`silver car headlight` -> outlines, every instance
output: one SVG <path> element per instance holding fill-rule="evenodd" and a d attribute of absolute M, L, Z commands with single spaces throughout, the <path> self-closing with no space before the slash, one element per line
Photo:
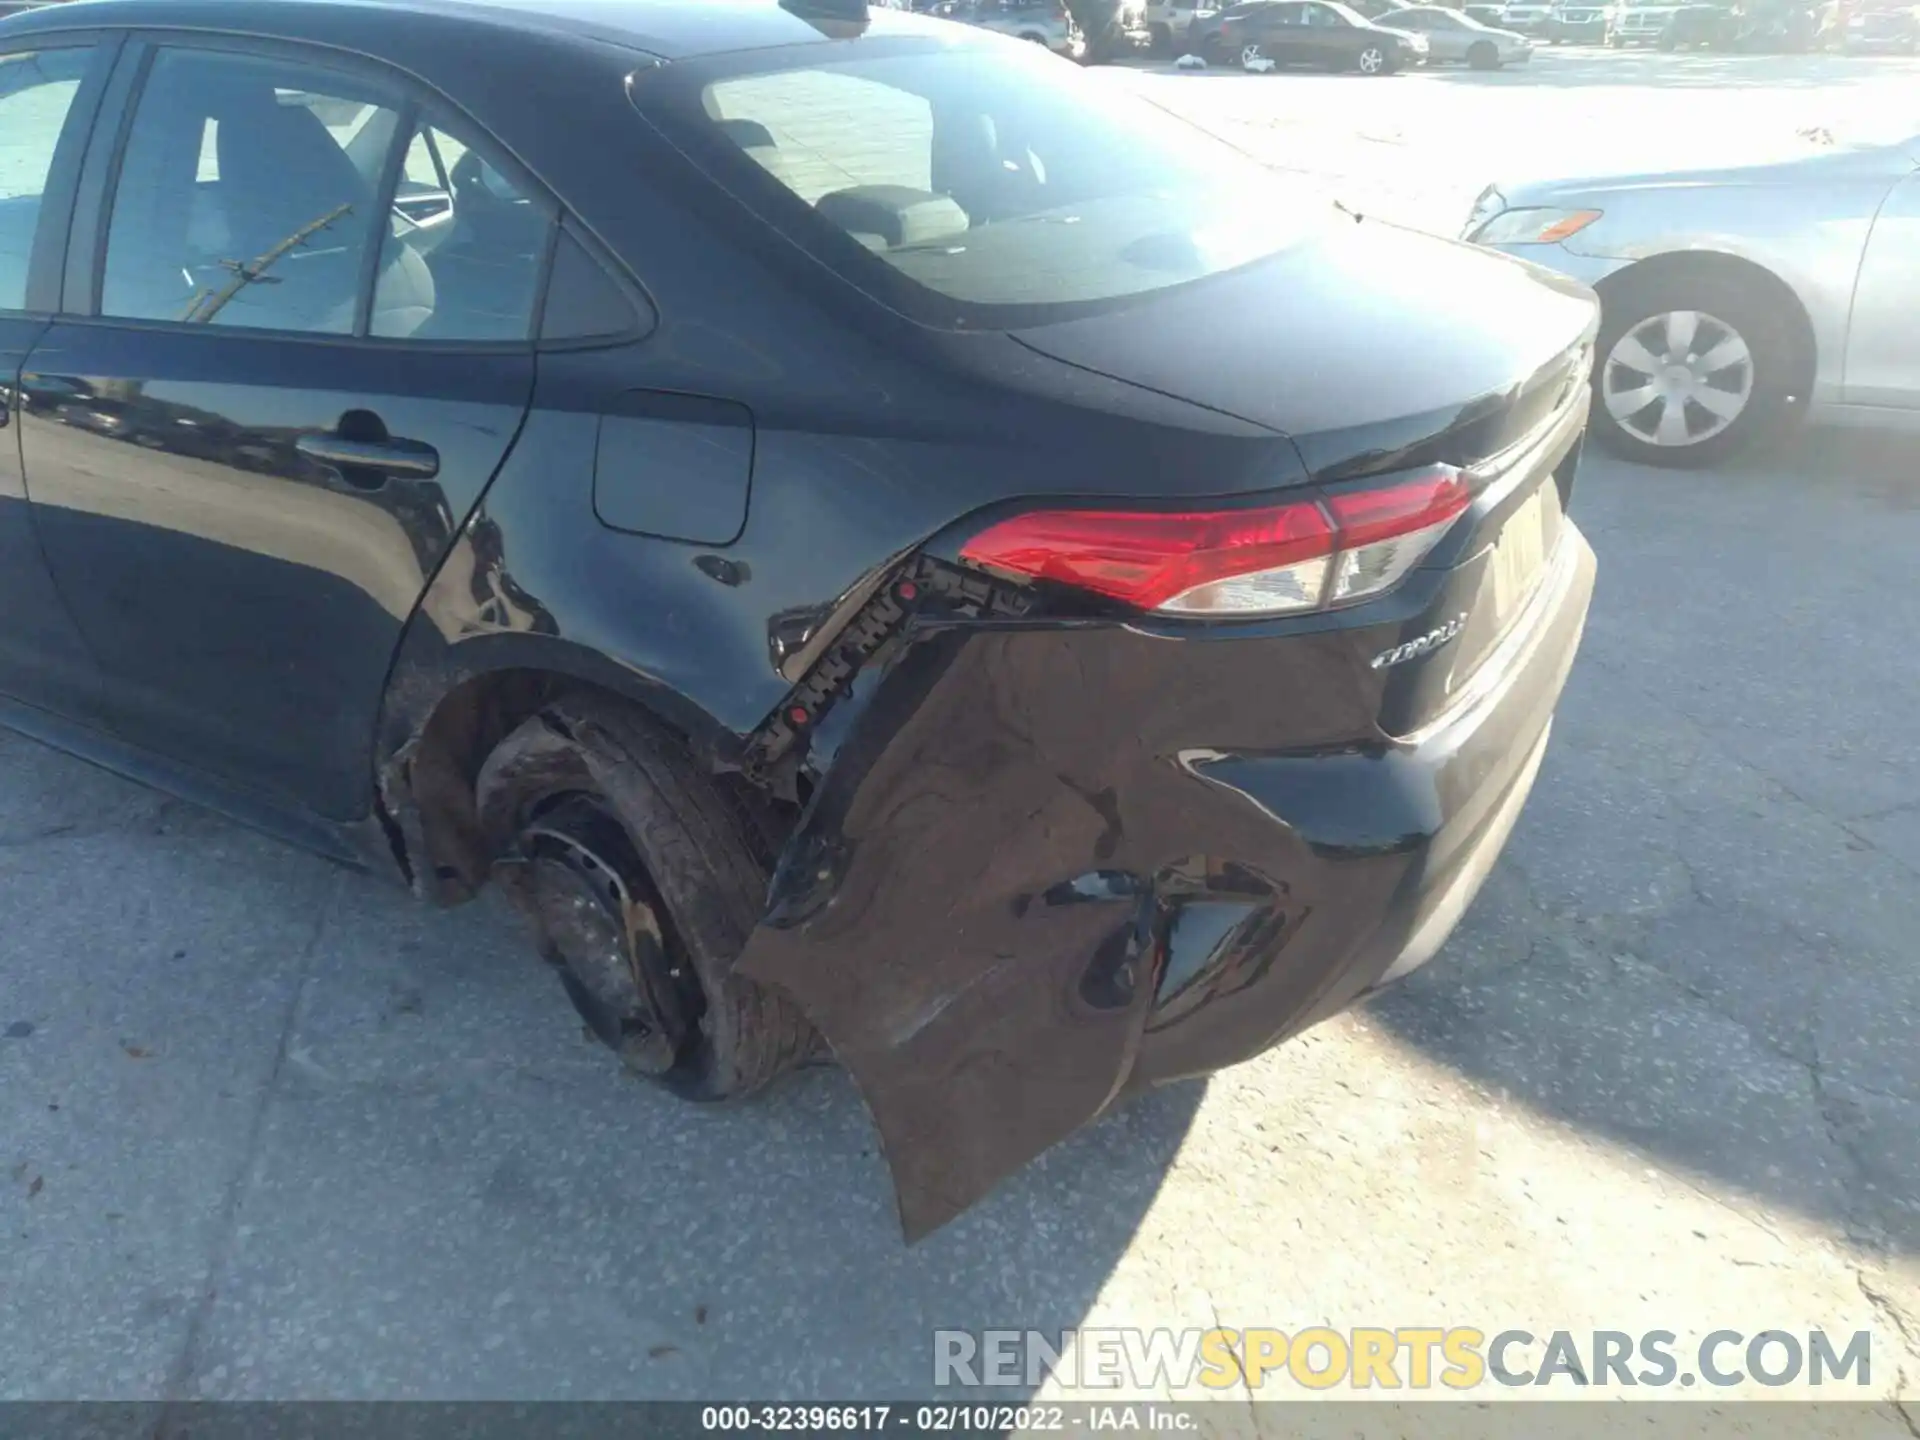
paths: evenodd
<path fill-rule="evenodd" d="M 1600 210 L 1550 207 L 1523 207 L 1501 211 L 1469 234 L 1471 239 L 1484 244 L 1548 244 L 1563 241 L 1601 218 Z"/>

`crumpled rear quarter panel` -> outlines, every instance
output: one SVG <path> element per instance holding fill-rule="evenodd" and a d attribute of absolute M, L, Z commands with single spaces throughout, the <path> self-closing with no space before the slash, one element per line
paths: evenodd
<path fill-rule="evenodd" d="M 1171 640 L 1113 624 L 1074 628 L 954 628 L 920 634 L 886 674 L 840 748 L 776 879 L 768 915 L 741 958 L 743 973 L 792 992 L 861 1086 L 883 1138 L 909 1239 L 935 1228 L 980 1198 L 995 1182 L 1104 1109 L 1129 1081 L 1157 984 L 1167 904 L 1200 872 L 1230 870 L 1238 889 L 1282 920 L 1276 974 L 1264 972 L 1258 1049 L 1281 1037 L 1287 1014 L 1302 1012 L 1360 937 L 1341 933 L 1384 909 L 1404 866 L 1331 864 L 1247 794 L 1204 776 L 1197 746 L 1240 753 L 1344 746 L 1373 738 L 1379 682 L 1352 662 L 1353 631 L 1263 639 Z M 1295 925 L 1302 936 L 1320 927 L 1311 967 L 1291 975 L 1284 968 Z"/>

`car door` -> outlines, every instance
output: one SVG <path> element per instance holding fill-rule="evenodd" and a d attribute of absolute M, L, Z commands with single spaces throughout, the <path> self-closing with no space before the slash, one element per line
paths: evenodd
<path fill-rule="evenodd" d="M 88 133 L 113 47 L 79 40 L 41 38 L 20 41 L 0 54 L 0 136 L 4 136 L 4 160 L 0 162 L 0 384 L 5 390 L 0 412 L 0 695 L 73 718 L 85 718 L 99 694 L 99 676 L 45 566 L 33 524 L 20 462 L 19 370 L 57 305 L 66 225 Z"/>
<path fill-rule="evenodd" d="M 1302 59 L 1317 66 L 1330 67 L 1345 65 L 1357 50 L 1359 34 L 1337 11 L 1324 4 L 1310 3 L 1304 7 L 1303 26 L 1301 33 Z"/>
<path fill-rule="evenodd" d="M 1426 11 L 1397 13 L 1381 18 L 1378 23 L 1392 29 L 1417 30 L 1425 35 L 1429 43 L 1429 59 L 1434 60 L 1461 60 L 1471 42 L 1485 37 L 1463 25 L 1450 11 Z M 1417 24 L 1408 18 L 1417 13 L 1420 19 Z"/>
<path fill-rule="evenodd" d="M 390 659 L 419 594 L 517 435 L 535 379 L 531 335 L 556 213 L 485 141 L 379 70 L 296 48 L 185 39 L 129 44 L 119 64 L 138 68 L 124 124 L 100 126 L 85 163 L 65 282 L 67 309 L 32 349 L 20 382 L 28 406 L 20 438 L 36 527 L 55 578 L 102 671 L 108 708 L 122 739 L 287 808 L 350 821 L 368 810 L 370 740 Z"/>
<path fill-rule="evenodd" d="M 1920 329 L 1913 318 L 1920 313 L 1920 172 L 1899 182 L 1883 202 L 1871 228 L 1855 287 L 1844 371 L 1844 398 L 1849 404 L 1920 409 Z"/>
<path fill-rule="evenodd" d="M 1432 58 L 1442 58 L 1448 13 L 1421 9 L 1405 9 L 1374 18 L 1377 23 L 1395 30 L 1425 34 L 1430 40 Z"/>
<path fill-rule="evenodd" d="M 1243 29 L 1258 44 L 1261 55 L 1279 65 L 1300 64 L 1306 59 L 1304 23 L 1305 4 L 1292 0 L 1282 0 L 1259 11 L 1245 20 Z"/>
<path fill-rule="evenodd" d="M 1450 11 L 1423 11 L 1429 17 L 1420 30 L 1428 40 L 1430 60 L 1456 61 L 1464 59 L 1468 48 L 1477 41 L 1490 38 L 1482 31 L 1475 30 Z M 1392 29 L 1408 29 L 1398 14 L 1381 19 L 1378 23 Z"/>

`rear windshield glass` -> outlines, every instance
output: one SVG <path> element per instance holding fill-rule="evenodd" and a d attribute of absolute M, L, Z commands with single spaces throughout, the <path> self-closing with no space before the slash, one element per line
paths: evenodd
<path fill-rule="evenodd" d="M 636 89 L 636 101 L 712 174 L 774 222 L 878 298 L 922 320 L 975 328 L 1011 328 L 1122 304 L 1247 265 L 1285 248 L 1325 211 L 1316 197 L 1231 146 L 1129 94 L 1121 78 L 1091 75 L 1036 46 L 911 40 L 846 42 L 666 67 Z"/>

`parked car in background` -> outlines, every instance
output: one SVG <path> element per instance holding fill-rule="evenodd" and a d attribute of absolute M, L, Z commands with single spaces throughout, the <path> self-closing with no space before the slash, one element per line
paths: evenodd
<path fill-rule="evenodd" d="M 1278 0 L 1240 0 L 1223 9 L 1198 13 L 1187 33 L 1184 47 L 1213 65 L 1225 64 L 1238 59 L 1240 46 L 1227 36 L 1228 27 L 1269 4 L 1278 3 Z"/>
<path fill-rule="evenodd" d="M 1910 55 L 1920 53 L 1920 12 L 1908 7 L 1895 9 L 1879 9 L 1853 14 L 1846 21 L 1838 42 L 1844 52 L 1850 54 L 1892 53 Z"/>
<path fill-rule="evenodd" d="M 1546 39 L 1555 44 L 1567 43 L 1604 44 L 1607 28 L 1607 10 L 1604 3 L 1556 4 L 1550 15 L 1546 29 Z"/>
<path fill-rule="evenodd" d="M 1077 61 L 1086 57 L 1087 41 L 1064 0 L 945 0 L 926 13 L 1043 46 L 1057 54 Z"/>
<path fill-rule="evenodd" d="M 1549 0 L 1515 0 L 1504 6 L 1500 27 L 1531 37 L 1545 39 L 1550 26 L 1553 8 Z"/>
<path fill-rule="evenodd" d="M 1673 16 L 1681 6 L 1673 0 L 1617 0 L 1608 12 L 1604 41 L 1611 48 L 1623 48 L 1636 45 L 1654 46 L 1658 44 Z"/>
<path fill-rule="evenodd" d="M 1276 0 L 1231 22 L 1221 32 L 1227 44 L 1237 47 L 1241 65 L 1248 69 L 1303 67 L 1334 70 L 1350 69 L 1366 75 L 1384 75 L 1425 61 L 1428 51 L 1427 40 L 1416 33 L 1392 29 L 1368 19 L 1336 0 Z"/>
<path fill-rule="evenodd" d="M 1139 22 L 1147 30 L 1151 48 L 1155 53 L 1166 54 L 1189 47 L 1192 29 L 1198 15 L 1213 8 L 1206 0 L 1150 0 L 1142 9 Z"/>
<path fill-rule="evenodd" d="M 1748 0 L 1741 12 L 1735 48 L 1745 51 L 1763 53 L 1804 53 L 1814 48 L 1820 29 L 1819 7 L 1799 0 Z"/>
<path fill-rule="evenodd" d="M 1394 16 L 1414 6 L 1417 0 L 1341 0 L 1351 9 L 1368 19 L 1391 25 Z"/>
<path fill-rule="evenodd" d="M 1605 310 L 1593 372 L 1596 440 L 1643 463 L 1677 466 L 1710 464 L 1741 448 L 1777 420 L 1806 411 L 1821 419 L 1920 429 L 1920 183 L 1920 136 L 1877 142 L 1836 143 L 1822 131 L 1786 140 L 1762 159 L 1723 167 L 1491 186 L 1479 197 L 1465 237 L 1555 269 L 1596 287 Z"/>
<path fill-rule="evenodd" d="M 1495 70 L 1509 63 L 1523 63 L 1531 59 L 1534 42 L 1517 32 L 1485 26 L 1456 10 L 1437 6 L 1407 8 L 1393 13 L 1390 23 L 1393 28 L 1422 34 L 1429 43 L 1428 63 L 1462 63 L 1479 70 Z"/>
<path fill-rule="evenodd" d="M 1461 12 L 1482 23 L 1502 29 L 1505 5 L 1494 3 L 1465 4 Z"/>
<path fill-rule="evenodd" d="M 1673 13 L 1656 43 L 1660 49 L 1669 51 L 1700 48 L 1726 50 L 1737 47 L 1741 30 L 1739 17 L 1729 5 L 1684 5 Z"/>
<path fill-rule="evenodd" d="M 632 1072 L 691 1102 L 745 1097 L 814 1060 L 844 1064 L 873 1114 L 907 1234 L 921 1236 L 1124 1097 L 1251 1058 L 1428 962 L 1491 872 L 1535 781 L 1590 604 L 1595 557 L 1566 510 L 1576 487 L 1598 306 L 1560 276 L 1336 209 L 1205 131 L 1016 41 L 896 11 L 679 0 L 205 5 L 202 0 L 106 0 L 12 19 L 0 33 L 0 125 L 11 161 L 0 213 L 0 337 L 14 391 L 0 467 L 0 722 L 457 905 L 498 883 L 588 1026 Z M 490 1065 L 535 1055 L 511 1013 L 480 1039 Z M 417 1050 L 472 1059 L 473 1031 L 422 1025 Z M 329 127 L 308 97 L 358 101 L 354 124 Z M 692 1235 L 712 1214 L 654 1217 Z"/>

